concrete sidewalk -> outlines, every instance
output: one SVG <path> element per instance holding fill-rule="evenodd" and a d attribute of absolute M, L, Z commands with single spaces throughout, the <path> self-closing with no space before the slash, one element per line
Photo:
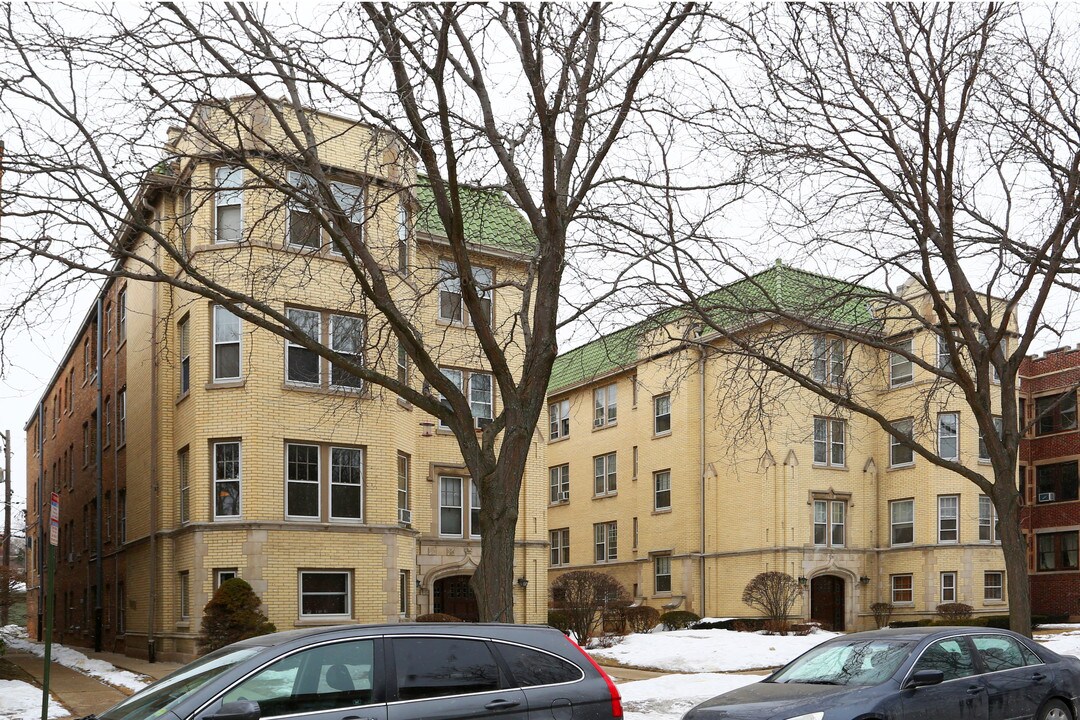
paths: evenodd
<path fill-rule="evenodd" d="M 81 717 L 103 711 L 127 697 L 125 693 L 102 682 L 53 662 L 50 674 L 50 694 L 70 711 L 74 717 Z M 44 679 L 44 660 L 33 654 L 8 651 L 4 657 L 28 673 L 40 687 Z"/>

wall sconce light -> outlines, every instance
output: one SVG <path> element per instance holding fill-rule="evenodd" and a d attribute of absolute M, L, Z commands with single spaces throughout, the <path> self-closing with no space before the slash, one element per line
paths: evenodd
<path fill-rule="evenodd" d="M 416 589 L 418 590 L 422 587 L 422 583 L 420 579 L 416 579 L 415 582 Z"/>
<path fill-rule="evenodd" d="M 424 422 L 420 422 L 419 424 L 422 429 L 422 437 L 433 437 L 434 422 L 426 421 Z"/>
<path fill-rule="evenodd" d="M 526 577 L 520 577 L 516 580 L 516 584 L 523 589 L 527 588 L 529 581 Z"/>
<path fill-rule="evenodd" d="M 798 579 L 798 581 L 799 585 L 805 587 L 808 583 L 807 577 L 801 576 Z"/>
<path fill-rule="evenodd" d="M 868 585 L 870 582 L 870 578 L 867 576 L 860 576 L 859 581 L 861 585 Z"/>

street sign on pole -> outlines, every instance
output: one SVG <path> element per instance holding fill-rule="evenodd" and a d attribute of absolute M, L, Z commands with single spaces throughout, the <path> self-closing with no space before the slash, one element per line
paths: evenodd
<path fill-rule="evenodd" d="M 58 545 L 59 519 L 59 495 L 54 492 L 51 495 L 50 524 L 50 544 L 54 547 Z"/>

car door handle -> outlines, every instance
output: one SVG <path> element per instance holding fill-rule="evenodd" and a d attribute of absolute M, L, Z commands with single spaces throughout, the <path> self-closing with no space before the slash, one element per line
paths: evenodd
<path fill-rule="evenodd" d="M 356 716 L 347 716 L 341 719 L 344 720 L 376 720 L 376 718 Z"/>
<path fill-rule="evenodd" d="M 496 699 L 486 704 L 484 709 L 491 710 L 501 710 L 510 709 L 518 706 L 521 702 L 504 699 Z"/>
<path fill-rule="evenodd" d="M 975 695 L 983 691 L 985 687 L 972 685 L 974 686 L 968 686 L 967 693 L 971 695 Z"/>
<path fill-rule="evenodd" d="M 1041 673 L 1036 673 L 1031 676 L 1032 680 L 1036 682 L 1040 682 L 1046 678 L 1046 675 Z"/>

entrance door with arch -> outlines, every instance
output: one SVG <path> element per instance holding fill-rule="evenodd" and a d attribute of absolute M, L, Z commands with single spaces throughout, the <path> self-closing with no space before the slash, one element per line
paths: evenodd
<path fill-rule="evenodd" d="M 820 575 L 811 579 L 810 588 L 810 599 L 811 619 L 819 623 L 825 630 L 840 631 L 845 630 L 845 580 L 841 577 L 833 575 Z"/>
<path fill-rule="evenodd" d="M 433 612 L 449 614 L 468 622 L 477 622 L 479 618 L 477 601 L 470 585 L 471 575 L 456 575 L 437 579 L 433 585 Z"/>

